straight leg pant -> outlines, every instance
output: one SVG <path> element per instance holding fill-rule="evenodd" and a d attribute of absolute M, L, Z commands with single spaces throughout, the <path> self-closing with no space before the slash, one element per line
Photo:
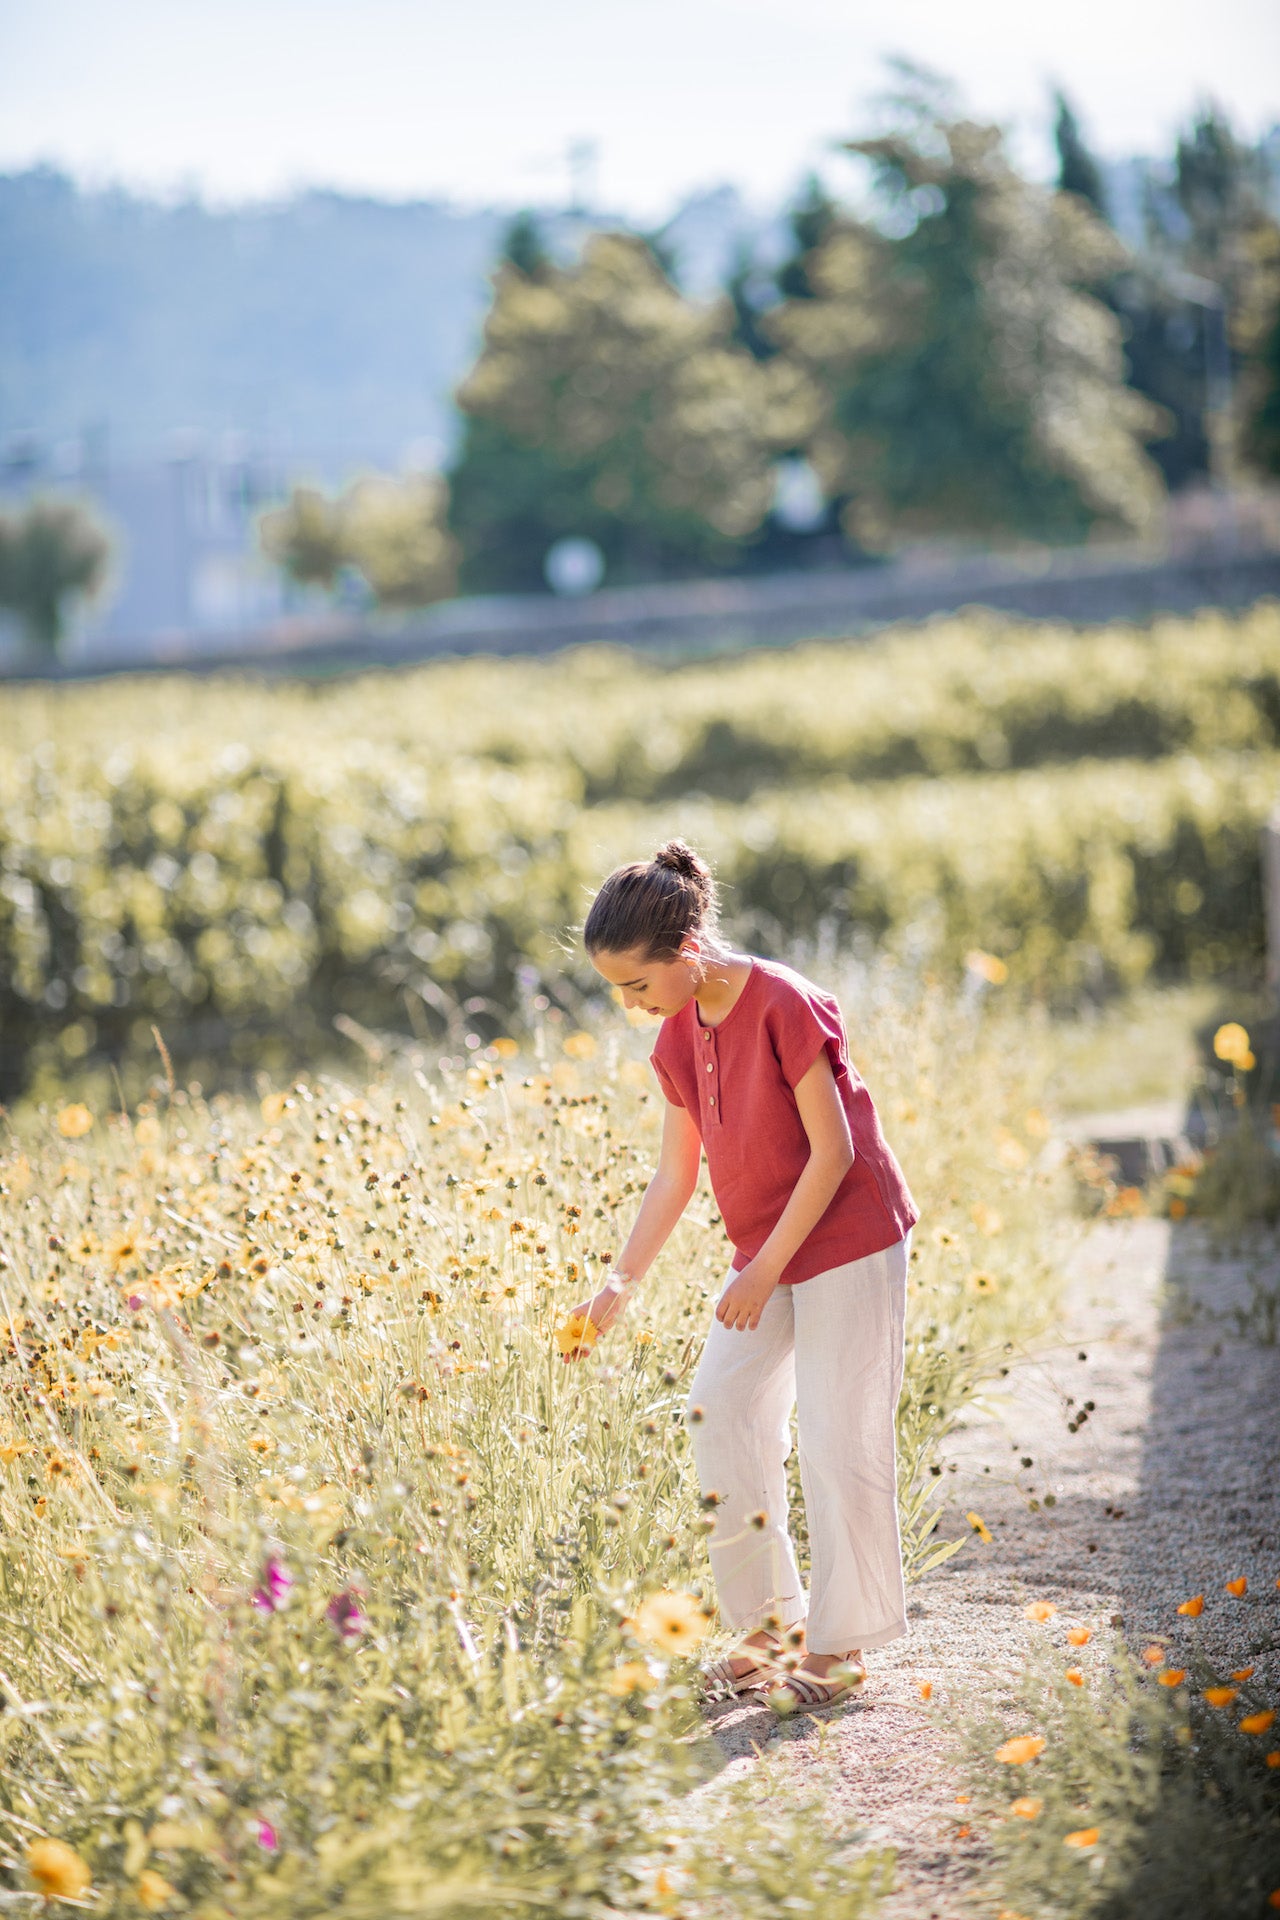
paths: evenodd
<path fill-rule="evenodd" d="M 896 1493 L 895 1418 L 903 1371 L 908 1236 L 888 1249 L 774 1290 L 755 1329 L 743 1332 L 713 1320 L 686 1409 L 702 1493 L 720 1494 L 709 1550 L 723 1620 L 746 1632 L 776 1613 L 785 1627 L 807 1617 L 807 1645 L 814 1654 L 839 1654 L 883 1645 L 907 1633 Z M 800 1469 L 810 1539 L 811 1595 L 805 1597 L 788 1528 L 785 1462 L 790 1450 L 790 1412 L 796 1406 Z"/>

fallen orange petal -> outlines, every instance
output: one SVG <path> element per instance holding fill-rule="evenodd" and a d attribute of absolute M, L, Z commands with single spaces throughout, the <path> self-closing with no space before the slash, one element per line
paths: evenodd
<path fill-rule="evenodd" d="M 1070 1668 L 1066 1670 L 1065 1677 L 1070 1684 L 1077 1687 L 1083 1687 L 1085 1683 L 1085 1677 L 1083 1671 L 1078 1668 Z"/>
<path fill-rule="evenodd" d="M 1091 1636 L 1091 1630 L 1084 1628 L 1074 1628 L 1068 1630 L 1066 1638 L 1070 1644 L 1076 1646 L 1082 1646 L 1088 1642 Z"/>
<path fill-rule="evenodd" d="M 1100 1837 L 1100 1829 L 1093 1827 L 1074 1831 L 1064 1836 L 1064 1845 L 1082 1849 L 1094 1846 Z"/>
<path fill-rule="evenodd" d="M 1225 1582 L 1225 1590 L 1237 1597 L 1243 1595 L 1247 1589 L 1247 1577 L 1243 1576 Z"/>
<path fill-rule="evenodd" d="M 1148 1665 L 1158 1665 L 1162 1663 L 1165 1656 L 1164 1649 L 1160 1646 L 1153 1643 L 1144 1649 L 1142 1658 Z"/>
<path fill-rule="evenodd" d="M 1186 1670 L 1170 1668 L 1157 1675 L 1158 1683 L 1163 1686 L 1172 1688 L 1181 1684 L 1186 1679 Z"/>
<path fill-rule="evenodd" d="M 965 1805 L 970 1804 L 971 1796 L 965 1795 L 959 1795 L 955 1797 L 955 1804 L 960 1805 Z"/>
<path fill-rule="evenodd" d="M 1203 1697 L 1207 1703 L 1216 1708 L 1222 1707 L 1228 1704 L 1237 1697 L 1238 1687 L 1215 1686 L 1203 1689 Z"/>
<path fill-rule="evenodd" d="M 1239 1722 L 1240 1730 L 1250 1734 L 1258 1734 L 1267 1731 L 1274 1722 L 1276 1718 L 1275 1710 L 1269 1709 L 1255 1713 L 1244 1718 Z"/>
<path fill-rule="evenodd" d="M 932 1696 L 932 1683 L 926 1681 L 918 1683 L 921 1697 L 927 1701 Z"/>
<path fill-rule="evenodd" d="M 1041 1600 L 1031 1602 L 1023 1609 L 1024 1617 L 1038 1623 L 1047 1621 L 1055 1615 L 1057 1611 L 1056 1604 Z"/>
<path fill-rule="evenodd" d="M 1244 1681 L 1251 1677 L 1255 1671 L 1255 1667 L 1252 1665 L 1238 1670 L 1233 1671 L 1230 1677 L 1235 1681 Z"/>
<path fill-rule="evenodd" d="M 1197 1595 L 1185 1601 L 1178 1606 L 1177 1613 L 1192 1617 L 1197 1617 L 1203 1612 L 1204 1602 L 1204 1595 Z"/>
<path fill-rule="evenodd" d="M 1265 1756 L 1265 1764 L 1270 1768 L 1280 1768 L 1280 1750 L 1275 1750 L 1268 1752 Z"/>

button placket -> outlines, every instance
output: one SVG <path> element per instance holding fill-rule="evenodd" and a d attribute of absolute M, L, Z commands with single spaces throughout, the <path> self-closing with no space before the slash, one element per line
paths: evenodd
<path fill-rule="evenodd" d="M 703 1027 L 702 1040 L 707 1057 L 704 1061 L 704 1072 L 708 1077 L 706 1083 L 708 1090 L 707 1103 L 708 1119 L 718 1124 L 721 1120 L 721 1109 L 719 1095 L 718 1059 L 713 1030 Z"/>

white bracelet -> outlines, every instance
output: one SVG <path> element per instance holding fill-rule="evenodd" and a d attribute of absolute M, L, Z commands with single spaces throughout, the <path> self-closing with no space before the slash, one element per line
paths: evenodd
<path fill-rule="evenodd" d="M 615 1267 L 610 1269 L 600 1290 L 622 1293 L 635 1284 L 636 1276 L 625 1272 Z"/>

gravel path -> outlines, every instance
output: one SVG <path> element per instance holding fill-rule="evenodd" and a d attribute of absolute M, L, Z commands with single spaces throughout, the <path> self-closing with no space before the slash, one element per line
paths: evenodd
<path fill-rule="evenodd" d="M 713 1801 L 726 1783 L 765 1763 L 816 1789 L 849 1826 L 897 1849 L 898 1875 L 885 1920 L 951 1920 L 966 1910 L 965 1892 L 982 1860 L 981 1842 L 956 1836 L 965 1818 L 946 1731 L 948 1707 L 991 1676 L 1015 1673 L 1034 1634 L 1021 1609 L 1032 1598 L 1053 1600 L 1067 1623 L 1104 1628 L 1116 1619 L 1134 1648 L 1161 1634 L 1177 1643 L 1189 1625 L 1174 1609 L 1188 1594 L 1206 1593 L 1201 1640 L 1230 1667 L 1250 1661 L 1280 1686 L 1280 1350 L 1257 1295 L 1280 1280 L 1277 1257 L 1215 1257 L 1198 1229 L 1141 1219 L 1100 1223 L 1085 1234 L 1070 1263 L 1062 1341 L 1015 1365 L 991 1410 L 972 1413 L 949 1447 L 952 1535 L 972 1507 L 992 1531 L 909 1590 L 910 1636 L 869 1658 L 870 1681 L 856 1703 L 779 1724 L 768 1709 L 728 1705 L 711 1722 L 729 1764 L 702 1792 Z M 1244 1573 L 1250 1582 L 1244 1599 L 1227 1597 L 1222 1583 Z M 1088 1401 L 1095 1407 L 1075 1433 L 1067 1425 Z M 918 1691 L 923 1680 L 934 1686 L 927 1705 Z"/>

